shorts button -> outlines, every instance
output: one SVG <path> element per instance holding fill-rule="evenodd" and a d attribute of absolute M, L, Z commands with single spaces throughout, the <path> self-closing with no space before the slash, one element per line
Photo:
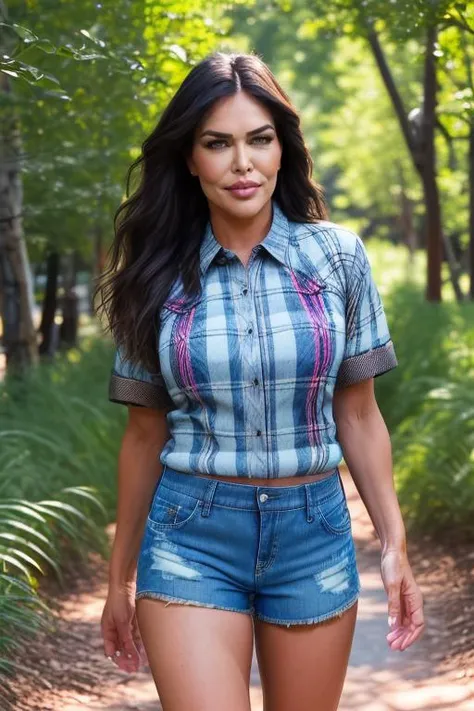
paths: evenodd
<path fill-rule="evenodd" d="M 264 502 L 268 499 L 268 495 L 264 493 L 262 493 L 259 498 L 261 502 Z"/>

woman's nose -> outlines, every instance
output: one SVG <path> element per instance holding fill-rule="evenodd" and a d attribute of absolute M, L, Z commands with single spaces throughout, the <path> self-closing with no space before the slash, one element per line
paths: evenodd
<path fill-rule="evenodd" d="M 233 164 L 233 169 L 241 171 L 248 171 L 252 166 L 250 154 L 247 146 L 241 145 L 236 144 L 234 149 Z"/>

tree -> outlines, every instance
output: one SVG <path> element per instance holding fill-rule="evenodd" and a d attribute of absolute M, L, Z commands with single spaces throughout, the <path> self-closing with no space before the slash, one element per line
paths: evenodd
<path fill-rule="evenodd" d="M 474 17 L 474 8 L 466 9 L 463 3 L 438 0 L 428 3 L 423 0 L 402 0 L 389 4 L 382 0 L 317 0 L 310 4 L 305 0 L 282 0 L 278 6 L 256 1 L 253 14 L 258 18 L 272 16 L 275 28 L 279 17 L 280 28 L 271 38 L 259 36 L 259 28 L 263 36 L 264 24 L 252 19 L 249 30 L 258 47 L 267 49 L 272 42 L 270 57 L 278 56 L 279 66 L 291 54 L 295 86 L 309 80 L 311 72 L 315 79 L 309 85 L 310 90 L 319 89 L 318 78 L 327 77 L 328 58 L 333 58 L 340 45 L 333 42 L 329 48 L 328 57 L 321 59 L 321 47 L 327 48 L 329 39 L 347 37 L 352 43 L 362 40 L 370 51 L 390 101 L 414 171 L 419 177 L 423 192 L 425 234 L 428 252 L 427 298 L 434 301 L 441 300 L 441 273 L 442 245 L 449 265 L 452 284 L 458 299 L 462 298 L 459 282 L 459 270 L 449 236 L 442 228 L 442 211 L 439 187 L 435 137 L 439 124 L 440 109 L 438 103 L 439 94 L 449 83 L 441 73 L 444 44 L 450 29 L 470 37 L 473 29 L 469 26 L 469 16 Z M 410 85 L 402 82 L 411 68 L 399 62 L 391 67 L 387 56 L 392 46 L 408 54 L 412 60 L 412 47 L 423 53 L 421 92 L 414 105 Z M 420 55 L 414 57 L 414 68 L 420 65 Z M 241 21 L 242 10 L 232 15 Z M 322 91 L 331 97 L 331 91 L 322 86 Z M 313 41 L 314 50 L 308 46 L 308 41 Z M 357 64 L 347 71 L 357 71 Z M 316 90 L 317 100 L 321 106 L 321 100 Z M 311 96 L 311 92 L 303 90 L 306 96 Z M 343 92 L 340 99 L 347 99 Z"/>
<path fill-rule="evenodd" d="M 113 229 L 112 216 L 122 197 L 126 171 L 146 134 L 191 66 L 215 47 L 224 30 L 220 23 L 220 7 L 198 0 L 191 6 L 189 1 L 171 0 L 165 8 L 151 0 L 119 0 L 112 5 L 88 0 L 76 4 L 60 0 L 40 8 L 29 8 L 26 29 L 23 3 L 14 3 L 14 13 L 9 30 L 15 32 L 16 44 L 6 62 L 0 62 L 0 70 L 7 71 L 16 79 L 15 114 L 22 133 L 24 164 L 24 204 L 22 210 L 29 250 L 37 261 L 47 259 L 49 255 L 77 254 L 94 262 L 94 272 L 98 275 Z M 43 329 L 47 333 L 56 307 L 52 288 L 48 300 L 49 306 Z"/>
<path fill-rule="evenodd" d="M 8 368 L 14 366 L 22 370 L 37 361 L 36 335 L 32 318 L 33 297 L 28 259 L 22 224 L 22 186 L 20 166 L 22 147 L 19 121 L 11 89 L 11 83 L 7 72 L 3 71 L 0 75 L 0 289 L 2 296 L 0 302 L 3 326 L 3 339 Z M 0 24 L 0 55 L 6 55 L 9 44 L 5 27 Z M 6 23 L 6 8 L 0 3 L 0 21 Z"/>

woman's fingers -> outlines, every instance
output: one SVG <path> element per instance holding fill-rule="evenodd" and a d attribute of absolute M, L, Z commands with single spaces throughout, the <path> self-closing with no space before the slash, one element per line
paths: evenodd
<path fill-rule="evenodd" d="M 101 620 L 101 629 L 103 640 L 104 655 L 111 659 L 114 659 L 115 653 L 119 646 L 116 627 L 112 619 L 108 616 L 105 610 Z"/>
<path fill-rule="evenodd" d="M 101 621 L 101 629 L 103 640 L 104 654 L 116 664 L 121 669 L 128 672 L 133 672 L 138 670 L 141 662 L 139 646 L 136 645 L 134 640 L 133 623 L 125 617 L 118 619 L 111 614 L 108 607 L 105 606 Z"/>
<path fill-rule="evenodd" d="M 140 656 L 139 651 L 134 641 L 132 631 L 132 623 L 127 621 L 118 622 L 118 635 L 120 642 L 120 649 L 121 653 L 118 664 L 120 668 L 130 672 L 138 670 L 140 663 Z"/>
<path fill-rule="evenodd" d="M 422 635 L 424 628 L 423 597 L 421 591 L 414 578 L 407 558 L 398 551 L 388 551 L 382 555 L 381 568 L 382 578 L 388 597 L 388 610 L 390 630 L 386 636 L 387 642 L 392 650 L 398 650 L 403 651 Z"/>
<path fill-rule="evenodd" d="M 417 640 L 422 634 L 424 630 L 424 623 L 416 623 L 413 619 L 405 618 L 403 625 L 393 630 L 385 636 L 392 650 L 399 650 L 403 651 Z"/>
<path fill-rule="evenodd" d="M 136 649 L 137 649 L 140 661 L 141 664 L 148 665 L 148 660 L 141 637 L 139 630 L 136 614 L 134 614 L 132 625 L 132 634 Z"/>

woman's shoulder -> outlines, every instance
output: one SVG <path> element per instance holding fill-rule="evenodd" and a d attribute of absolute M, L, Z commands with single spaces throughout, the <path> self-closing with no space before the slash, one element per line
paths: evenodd
<path fill-rule="evenodd" d="M 295 242 L 298 250 L 304 253 L 315 263 L 326 262 L 329 271 L 342 269 L 347 272 L 365 254 L 365 248 L 362 239 L 355 231 L 341 224 L 327 220 L 320 220 L 316 222 L 298 223 L 292 223 Z"/>
<path fill-rule="evenodd" d="M 320 220 L 316 222 L 298 223 L 293 223 L 295 236 L 301 247 L 304 245 L 305 240 L 315 241 L 323 247 L 330 248 L 334 251 L 340 253 L 346 253 L 352 256 L 360 244 L 363 244 L 361 239 L 357 232 L 339 223 L 327 220 Z"/>

